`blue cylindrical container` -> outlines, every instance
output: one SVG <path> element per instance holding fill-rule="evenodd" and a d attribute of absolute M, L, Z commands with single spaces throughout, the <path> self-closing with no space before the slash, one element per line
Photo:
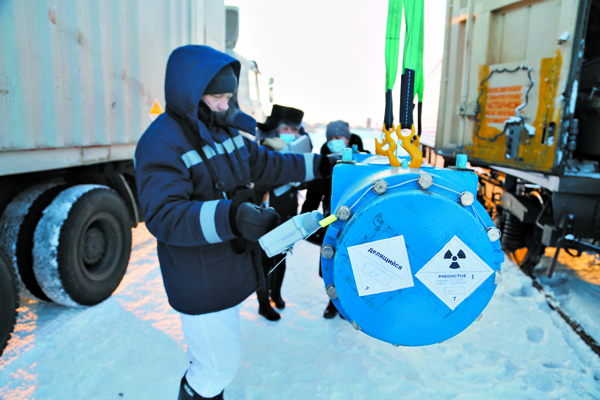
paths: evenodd
<path fill-rule="evenodd" d="M 355 163 L 340 163 L 334 168 L 331 209 L 339 218 L 327 228 L 321 254 L 321 264 L 327 293 L 343 316 L 356 329 L 376 338 L 396 345 L 417 346 L 439 343 L 461 332 L 479 317 L 490 300 L 501 277 L 500 269 L 504 256 L 500 248 L 499 233 L 485 209 L 476 201 L 478 178 L 473 171 L 427 167 L 408 169 L 390 167 L 387 158 L 354 153 Z"/>

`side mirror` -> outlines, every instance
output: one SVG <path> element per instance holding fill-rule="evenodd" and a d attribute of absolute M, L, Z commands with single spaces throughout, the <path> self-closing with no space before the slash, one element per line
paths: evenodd
<path fill-rule="evenodd" d="M 273 85 L 274 81 L 274 79 L 275 78 L 271 77 L 270 76 L 268 84 L 271 85 Z"/>
<path fill-rule="evenodd" d="M 227 6 L 225 10 L 225 28 L 226 44 L 226 48 L 232 49 L 236 47 L 239 35 L 239 8 L 234 6 Z"/>

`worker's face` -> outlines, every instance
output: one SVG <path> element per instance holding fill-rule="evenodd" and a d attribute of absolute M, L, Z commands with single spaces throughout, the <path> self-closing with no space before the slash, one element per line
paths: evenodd
<path fill-rule="evenodd" d="M 291 126 L 287 125 L 283 125 L 278 129 L 278 133 L 281 134 L 294 134 L 294 136 L 297 132 L 297 129 Z"/>
<path fill-rule="evenodd" d="M 278 130 L 278 137 L 288 143 L 290 143 L 299 137 L 298 136 L 297 129 L 293 127 L 286 125 L 282 125 Z"/>
<path fill-rule="evenodd" d="M 201 98 L 209 107 L 212 111 L 217 112 L 222 112 L 227 111 L 229 107 L 228 102 L 234 94 L 231 93 L 226 93 L 222 94 L 204 95 Z"/>
<path fill-rule="evenodd" d="M 335 140 L 343 140 L 346 147 L 348 146 L 349 140 L 347 137 L 343 136 L 339 135 L 341 136 L 335 136 L 331 137 L 328 141 Z"/>

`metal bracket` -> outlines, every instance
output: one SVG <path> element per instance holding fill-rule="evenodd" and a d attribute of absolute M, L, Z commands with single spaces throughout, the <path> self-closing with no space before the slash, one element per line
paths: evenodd
<path fill-rule="evenodd" d="M 523 128 L 522 121 L 518 121 L 520 122 L 508 123 L 505 124 L 506 140 L 506 147 L 505 158 L 510 160 L 517 159 L 519 154 L 520 141 Z"/>

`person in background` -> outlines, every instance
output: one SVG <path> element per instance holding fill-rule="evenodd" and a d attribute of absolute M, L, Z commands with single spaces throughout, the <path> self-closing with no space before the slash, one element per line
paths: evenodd
<path fill-rule="evenodd" d="M 295 108 L 282 106 L 275 104 L 272 109 L 271 114 L 264 123 L 257 123 L 257 138 L 260 144 L 271 150 L 278 151 L 284 150 L 287 146 L 301 136 L 306 134 L 301 125 L 304 112 Z M 257 297 L 259 304 L 259 314 L 272 321 L 277 321 L 282 317 L 271 305 L 272 300 L 278 310 L 285 308 L 285 302 L 281 295 L 281 290 L 286 268 L 285 254 L 269 258 L 261 248 L 261 256 L 264 272 L 267 277 L 267 290 L 257 290 Z M 281 217 L 282 224 L 297 215 L 299 206 L 298 201 L 298 186 L 262 185 L 255 184 L 256 204 L 263 205 L 274 208 Z M 277 268 L 269 275 L 267 274 L 278 264 Z"/>
<path fill-rule="evenodd" d="M 279 217 L 275 211 L 254 205 L 251 184 L 282 184 L 314 179 L 332 173 L 329 162 L 314 154 L 296 155 L 273 152 L 242 136 L 240 130 L 255 134 L 256 121 L 239 110 L 235 96 L 241 67 L 239 61 L 207 46 L 188 45 L 174 50 L 167 61 L 165 83 L 166 111 L 151 124 L 139 140 L 135 153 L 136 180 L 147 228 L 157 239 L 157 252 L 164 284 L 169 303 L 180 315 L 190 363 L 180 383 L 178 400 L 223 399 L 223 392 L 236 375 L 241 360 L 242 344 L 239 315 L 242 302 L 259 287 L 266 288 L 256 240 L 279 224 Z"/>
<path fill-rule="evenodd" d="M 362 139 L 358 135 L 351 133 L 347 122 L 339 120 L 328 123 L 326 130 L 326 143 L 321 147 L 320 154 L 324 158 L 331 154 L 339 153 L 346 148 L 351 148 L 356 144 L 358 152 L 369 152 L 364 149 Z M 302 206 L 301 214 L 318 209 L 322 203 L 323 213 L 324 217 L 330 216 L 331 212 L 332 177 L 330 176 L 325 178 L 312 181 L 307 183 L 306 199 Z M 330 300 L 323 314 L 324 318 L 330 319 L 335 317 L 338 312 L 333 302 Z M 321 246 L 323 241 L 324 231 L 322 228 L 316 233 L 308 238 L 309 242 Z M 321 266 L 319 262 L 319 274 L 322 278 Z"/>

